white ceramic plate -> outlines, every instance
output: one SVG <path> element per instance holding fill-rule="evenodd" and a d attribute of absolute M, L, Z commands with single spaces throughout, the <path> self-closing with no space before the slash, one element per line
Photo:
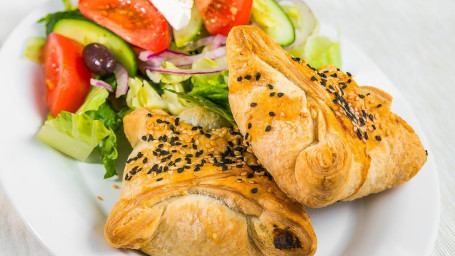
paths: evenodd
<path fill-rule="evenodd" d="M 112 249 L 104 240 L 103 227 L 108 212 L 119 196 L 119 190 L 113 189 L 112 184 L 120 185 L 119 181 L 103 180 L 104 169 L 100 164 L 90 163 L 80 163 L 62 155 L 36 140 L 34 136 L 45 118 L 47 109 L 44 104 L 44 81 L 42 69 L 39 65 L 32 63 L 23 57 L 26 39 L 33 36 L 43 35 L 43 26 L 35 22 L 44 15 L 61 7 L 54 4 L 50 4 L 28 15 L 16 28 L 5 43 L 0 53 L 0 70 L 2 98 L 0 105 L 2 124 L 0 128 L 0 159 L 3 163 L 0 169 L 0 178 L 10 199 L 24 220 L 49 250 L 57 255 L 114 255 L 137 254 L 133 251 Z M 439 218 L 440 201 L 436 170 L 430 153 L 428 161 L 418 175 L 409 182 L 395 189 L 348 203 L 338 203 L 322 209 L 308 209 L 318 240 L 317 256 L 331 255 L 370 255 L 396 255 L 403 256 L 430 255 L 436 236 Z M 414 115 L 402 96 L 372 61 L 346 39 L 342 38 L 344 63 L 342 68 L 352 73 L 359 84 L 375 85 L 391 93 L 394 97 L 392 109 L 400 115 L 412 125 L 423 140 L 424 145 L 428 145 Z M 99 201 L 96 196 L 100 196 L 105 200 Z"/>

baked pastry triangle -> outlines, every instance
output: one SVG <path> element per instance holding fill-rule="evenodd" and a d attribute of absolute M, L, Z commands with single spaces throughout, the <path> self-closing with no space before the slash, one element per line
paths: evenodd
<path fill-rule="evenodd" d="M 137 249 L 151 255 L 314 255 L 316 248 L 316 238 L 309 219 L 303 207 L 287 197 L 276 185 L 270 175 L 259 166 L 236 128 L 207 129 L 187 124 L 159 110 L 150 111 L 144 108 L 136 110 L 124 118 L 124 131 L 133 148 L 125 168 L 120 200 L 114 206 L 105 224 L 105 237 L 113 247 Z"/>
<path fill-rule="evenodd" d="M 426 153 L 418 137 L 410 126 L 403 119 L 390 111 L 391 96 L 383 91 L 373 87 L 359 87 L 351 76 L 330 65 L 319 71 L 307 65 L 304 61 L 289 55 L 258 28 L 249 26 L 239 26 L 230 31 L 227 41 L 227 58 L 229 70 L 229 99 L 234 118 L 241 132 L 247 139 L 259 161 L 272 175 L 280 188 L 289 196 L 310 207 L 323 207 L 340 200 L 351 200 L 392 188 L 409 180 L 419 171 L 426 161 Z"/>

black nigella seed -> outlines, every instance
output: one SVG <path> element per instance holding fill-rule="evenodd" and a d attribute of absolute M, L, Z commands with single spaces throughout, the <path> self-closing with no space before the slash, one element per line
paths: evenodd
<path fill-rule="evenodd" d="M 268 84 L 268 88 L 271 89 L 275 88 L 272 86 L 274 85 Z"/>
<path fill-rule="evenodd" d="M 325 87 L 326 87 L 326 84 L 327 80 L 323 79 L 321 81 L 321 85 Z"/>
<path fill-rule="evenodd" d="M 273 112 L 269 112 L 269 116 L 275 116 L 275 113 Z"/>
<path fill-rule="evenodd" d="M 356 134 L 359 139 L 362 139 L 362 132 L 361 134 L 360 130 L 357 130 Z"/>
<path fill-rule="evenodd" d="M 267 132 L 271 130 L 271 126 L 269 125 L 267 125 L 267 127 L 265 129 L 266 133 Z"/>
<path fill-rule="evenodd" d="M 365 96 L 361 94 L 358 95 L 358 96 L 363 99 L 364 97 L 365 99 Z"/>
<path fill-rule="evenodd" d="M 254 188 L 252 189 L 251 190 L 252 193 L 257 193 L 258 192 L 258 188 Z"/>
<path fill-rule="evenodd" d="M 175 126 L 178 126 L 179 124 L 180 118 L 178 117 L 176 118 L 175 118 L 174 122 Z"/>
<path fill-rule="evenodd" d="M 152 114 L 150 113 L 147 114 L 148 117 L 152 117 Z"/>
<path fill-rule="evenodd" d="M 255 78 L 257 82 L 261 77 L 261 75 L 258 71 L 255 75 Z"/>
<path fill-rule="evenodd" d="M 299 57 L 292 57 L 292 60 L 298 62 L 301 60 Z"/>
<path fill-rule="evenodd" d="M 383 105 L 381 104 L 379 104 L 378 103 L 377 108 L 379 108 Z"/>
<path fill-rule="evenodd" d="M 157 119 L 156 122 L 158 123 L 162 123 L 164 122 L 160 119 Z"/>
<path fill-rule="evenodd" d="M 137 173 L 136 172 L 135 170 L 131 170 L 129 173 L 133 175 Z"/>
<path fill-rule="evenodd" d="M 373 117 L 374 118 L 372 114 L 369 114 L 369 119 L 370 117 L 371 121 L 373 121 Z"/>
<path fill-rule="evenodd" d="M 376 129 L 376 127 L 373 123 L 372 127 L 375 131 Z"/>
<path fill-rule="evenodd" d="M 318 79 L 314 76 L 312 76 L 311 79 L 313 81 L 318 81 Z"/>
<path fill-rule="evenodd" d="M 142 140 L 146 141 L 147 139 L 147 137 L 146 136 L 142 136 Z"/>
<path fill-rule="evenodd" d="M 148 141 L 152 141 L 153 139 L 153 137 L 150 133 L 148 136 Z"/>
<path fill-rule="evenodd" d="M 348 78 L 347 83 L 351 83 L 352 81 L 353 80 L 349 79 Z"/>
<path fill-rule="evenodd" d="M 248 123 L 248 127 L 247 125 L 248 129 L 251 129 L 252 125 L 251 123 Z"/>
<path fill-rule="evenodd" d="M 277 92 L 274 92 L 270 93 L 270 96 L 273 97 L 276 93 Z"/>
<path fill-rule="evenodd" d="M 184 168 L 182 167 L 178 168 L 177 171 L 178 173 L 182 173 L 184 170 Z"/>
<path fill-rule="evenodd" d="M 244 79 L 249 80 L 251 80 L 252 76 L 251 78 L 251 75 L 246 75 L 245 74 Z"/>
<path fill-rule="evenodd" d="M 240 82 L 242 81 L 242 76 L 238 76 L 240 77 L 237 77 L 237 81 Z"/>
<path fill-rule="evenodd" d="M 257 103 L 253 102 L 251 104 L 250 102 L 250 107 L 254 107 L 257 106 Z"/>
<path fill-rule="evenodd" d="M 349 77 L 353 77 L 352 76 L 350 72 L 346 72 L 346 73 Z"/>
<path fill-rule="evenodd" d="M 362 110 L 362 114 L 365 119 L 367 115 L 365 111 L 365 110 Z"/>
<path fill-rule="evenodd" d="M 367 132 L 364 132 L 364 137 L 367 141 L 369 137 L 367 133 Z"/>
<path fill-rule="evenodd" d="M 246 133 L 245 136 L 246 141 L 247 140 L 249 136 L 249 133 Z"/>
<path fill-rule="evenodd" d="M 159 177 L 161 178 L 156 179 L 156 181 L 160 181 L 163 180 L 163 177 Z"/>
<path fill-rule="evenodd" d="M 143 160 L 144 165 L 148 160 L 146 156 Z"/>
<path fill-rule="evenodd" d="M 247 178 L 252 178 L 254 176 L 254 172 L 249 173 L 247 174 Z"/>
<path fill-rule="evenodd" d="M 375 139 L 379 141 L 381 141 L 382 140 L 380 136 L 376 135 L 378 136 L 375 136 Z"/>
<path fill-rule="evenodd" d="M 211 138 L 211 135 L 207 133 L 205 133 L 204 136 L 208 138 Z"/>
<path fill-rule="evenodd" d="M 141 153 L 140 151 L 137 155 L 138 158 L 141 158 L 143 155 L 142 151 Z"/>
<path fill-rule="evenodd" d="M 426 155 L 428 156 L 428 152 L 429 151 L 425 150 Z"/>
<path fill-rule="evenodd" d="M 276 95 L 279 97 L 285 96 L 284 95 L 284 93 L 281 93 L 281 92 Z"/>

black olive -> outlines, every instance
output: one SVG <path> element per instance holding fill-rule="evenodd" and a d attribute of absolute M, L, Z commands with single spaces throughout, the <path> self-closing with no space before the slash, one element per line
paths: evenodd
<path fill-rule="evenodd" d="M 112 52 L 105 46 L 101 44 L 97 43 L 91 43 L 84 47 L 83 52 L 83 56 L 84 62 L 88 68 L 91 72 L 100 75 L 108 75 L 113 73 L 117 62 Z"/>

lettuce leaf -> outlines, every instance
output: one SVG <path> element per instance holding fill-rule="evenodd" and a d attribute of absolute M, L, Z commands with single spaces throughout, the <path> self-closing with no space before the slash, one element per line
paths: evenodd
<path fill-rule="evenodd" d="M 81 114 L 87 112 L 85 111 L 97 110 L 101 105 L 105 103 L 109 95 L 109 91 L 106 89 L 102 87 L 98 87 L 92 86 L 84 102 L 80 108 L 76 111 L 76 114 Z"/>
<path fill-rule="evenodd" d="M 78 160 L 83 161 L 87 158 L 96 146 L 106 137 L 112 133 L 109 129 L 107 129 L 101 121 L 94 120 L 89 116 L 85 114 L 79 114 L 77 115 L 63 110 L 56 118 L 46 121 L 36 136 L 37 139 L 65 154 Z"/>
<path fill-rule="evenodd" d="M 30 60 L 36 63 L 41 64 L 45 61 L 43 61 L 43 56 L 42 51 L 46 41 L 46 38 L 42 37 L 31 37 L 27 39 L 26 44 L 26 48 L 24 53 L 24 57 L 28 58 Z"/>
<path fill-rule="evenodd" d="M 152 72 L 148 70 L 147 69 L 146 73 L 150 80 L 151 80 L 155 83 L 171 84 L 180 83 L 188 79 L 192 76 L 190 75 L 168 74 L 155 72 Z M 162 65 L 163 68 L 167 69 L 171 69 L 180 70 L 180 68 L 176 67 L 173 63 L 166 61 L 164 61 Z"/>
<path fill-rule="evenodd" d="M 339 68 L 341 68 L 341 49 L 340 42 L 334 41 L 328 37 L 319 35 L 314 35 L 309 37 L 304 47 L 303 53 L 303 57 L 313 68 L 319 69 L 326 65 L 334 65 Z"/>
<path fill-rule="evenodd" d="M 115 167 L 115 161 L 118 157 L 117 146 L 117 141 L 115 132 L 122 124 L 122 120 L 115 110 L 114 111 L 108 102 L 104 102 L 97 110 L 90 110 L 84 113 L 89 116 L 94 120 L 97 120 L 102 122 L 106 128 L 110 130 L 110 134 L 105 138 L 102 141 L 98 146 L 102 157 L 102 161 L 105 168 L 105 173 L 104 178 L 109 178 L 117 174 Z"/>
<path fill-rule="evenodd" d="M 166 105 L 167 105 L 166 110 L 169 112 L 173 115 L 177 115 L 189 107 L 195 106 L 192 103 L 182 99 L 177 95 L 171 92 L 166 90 L 167 89 L 182 93 L 186 93 L 183 87 L 180 83 L 175 83 L 177 84 L 168 84 L 164 86 L 164 91 L 162 95 L 161 96 L 162 100 L 165 101 Z"/>
<path fill-rule="evenodd" d="M 203 75 L 193 75 L 191 79 L 193 85 L 193 89 L 187 94 L 196 97 L 205 101 L 209 101 L 214 104 L 220 106 L 226 112 L 230 113 L 230 108 L 228 100 L 228 87 L 227 82 L 228 71 L 218 73 Z M 207 58 L 202 58 L 196 60 L 193 64 L 192 68 L 195 70 L 204 69 L 214 68 L 218 66 L 217 63 Z"/>
<path fill-rule="evenodd" d="M 105 168 L 105 172 L 104 179 L 106 179 L 114 176 L 118 174 L 117 173 L 115 166 L 115 161 L 118 157 L 117 144 L 117 139 L 115 134 L 113 130 L 111 130 L 111 134 L 103 140 L 99 146 L 100 152 L 102 156 L 102 161 Z"/>
<path fill-rule="evenodd" d="M 153 108 L 166 109 L 167 105 L 161 98 L 157 91 L 145 80 L 136 77 L 134 78 L 130 78 L 129 86 L 130 86 L 126 97 L 126 101 L 129 108 L 134 109 L 142 107 Z"/>
<path fill-rule="evenodd" d="M 209 100 L 202 98 L 197 97 L 199 96 L 193 96 L 186 93 L 181 92 L 177 92 L 169 89 L 164 89 L 168 91 L 176 94 L 181 98 L 195 104 L 196 105 L 212 111 L 218 114 L 227 120 L 231 125 L 235 125 L 235 122 L 232 115 L 231 111 L 223 108 L 215 104 Z"/>

